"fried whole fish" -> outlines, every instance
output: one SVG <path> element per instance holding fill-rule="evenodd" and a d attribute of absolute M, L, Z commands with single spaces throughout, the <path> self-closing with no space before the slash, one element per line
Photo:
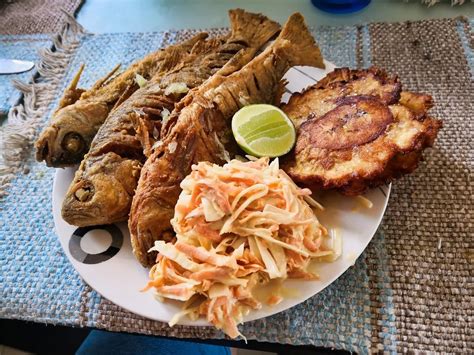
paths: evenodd
<path fill-rule="evenodd" d="M 347 195 L 359 195 L 369 188 L 378 186 L 413 171 L 422 157 L 422 150 L 432 145 L 442 122 L 428 116 L 428 111 L 433 105 L 431 96 L 403 91 L 397 76 L 388 76 L 384 71 L 374 68 L 367 70 L 351 70 L 347 68 L 340 68 L 329 74 L 314 86 L 302 93 L 293 95 L 287 104 L 281 107 L 297 127 L 297 139 L 295 149 L 282 159 L 281 166 L 297 183 L 315 190 L 322 189 L 336 189 Z"/>
<path fill-rule="evenodd" d="M 96 82 L 90 90 L 76 88 L 85 66 L 81 67 L 64 94 L 48 125 L 43 131 L 36 142 L 36 160 L 45 162 L 49 167 L 63 167 L 75 165 L 80 162 L 89 149 L 92 140 L 112 109 L 119 103 L 132 94 L 139 87 L 135 82 L 135 75 L 139 74 L 146 78 L 150 78 L 157 73 L 164 72 L 175 66 L 178 54 L 185 56 L 197 42 L 207 37 L 207 33 L 201 33 L 182 43 L 159 50 L 150 54 L 133 64 L 125 71 L 119 75 L 112 77 L 120 66 L 117 66 L 105 77 Z"/>
<path fill-rule="evenodd" d="M 171 240 L 174 234 L 170 222 L 173 216 L 175 205 L 181 190 L 180 183 L 191 170 L 192 165 L 201 161 L 209 161 L 215 163 L 224 163 L 228 158 L 233 141 L 229 139 L 231 118 L 237 110 L 248 104 L 273 102 L 274 96 L 280 91 L 281 79 L 291 66 L 300 65 L 311 65 L 323 68 L 324 66 L 320 51 L 308 29 L 301 14 L 294 14 L 288 20 L 278 38 L 260 54 L 241 69 L 230 72 L 218 72 L 202 86 L 188 94 L 179 104 L 162 130 L 162 145 L 155 149 L 144 165 L 133 201 L 129 221 L 129 226 L 134 254 L 144 266 L 154 265 L 157 253 L 147 253 L 155 241 L 160 239 Z"/>
<path fill-rule="evenodd" d="M 89 152 L 84 159 L 66 195 L 62 208 L 63 218 L 70 224 L 82 226 L 111 223 L 127 219 L 132 199 L 144 158 L 142 145 L 135 129 L 134 123 L 150 123 L 152 127 L 160 123 L 164 111 L 173 111 L 174 103 L 184 96 L 184 91 L 197 87 L 218 70 L 227 70 L 236 64 L 236 58 L 248 62 L 263 45 L 279 31 L 280 26 L 262 15 L 249 13 L 239 9 L 230 11 L 231 35 L 221 38 L 197 42 L 189 55 L 182 59 L 171 72 L 164 76 L 156 75 L 142 88 L 138 90 L 120 106 L 111 113 L 93 141 Z"/>

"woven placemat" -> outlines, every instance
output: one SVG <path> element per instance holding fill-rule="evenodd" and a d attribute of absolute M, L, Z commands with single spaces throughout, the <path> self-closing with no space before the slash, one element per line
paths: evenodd
<path fill-rule="evenodd" d="M 0 34 L 10 34 L 8 35 L 18 34 L 54 33 L 60 30 L 66 17 L 65 12 L 69 14 L 74 15 L 84 0 L 2 0 L 0 3 Z"/>
<path fill-rule="evenodd" d="M 420 22 L 397 24 L 375 24 L 368 27 L 371 40 L 371 56 L 373 65 L 389 68 L 402 78 L 405 88 L 432 94 L 436 104 L 430 114 L 443 119 L 444 124 L 435 146 L 418 172 L 402 179 L 395 184 L 387 211 L 381 229 L 387 237 L 387 250 L 390 261 L 390 273 L 399 346 L 408 349 L 421 349 L 459 352 L 466 349 L 462 346 L 470 344 L 471 353 L 474 339 L 474 281 L 473 277 L 474 207 L 473 169 L 474 159 L 474 90 L 473 79 L 474 61 L 472 49 L 474 44 L 472 29 L 467 21 L 443 20 L 433 20 L 428 23 Z"/>
<path fill-rule="evenodd" d="M 374 24 L 356 27 L 320 28 L 313 31 L 326 58 L 339 66 L 364 67 L 374 64 L 399 74 L 405 87 L 432 93 L 437 104 L 432 114 L 443 119 L 445 124 L 435 147 L 426 153 L 426 160 L 415 173 L 395 183 L 388 209 L 381 228 L 357 263 L 327 289 L 291 310 L 243 325 L 241 330 L 249 339 L 292 344 L 309 344 L 364 353 L 382 351 L 393 353 L 415 350 L 474 353 L 473 310 L 473 210 L 472 171 L 474 162 L 472 145 L 474 88 L 473 83 L 474 68 L 472 22 L 462 19 L 391 24 Z M 16 152 L 26 160 L 28 174 L 23 174 L 24 167 L 17 164 L 7 177 L 3 174 L 3 188 L 6 195 L 0 203 L 1 281 L 0 313 L 2 317 L 78 326 L 88 326 L 111 330 L 187 338 L 222 338 L 222 333 L 210 328 L 179 327 L 169 328 L 166 324 L 149 320 L 126 311 L 103 298 L 84 283 L 68 262 L 54 233 L 51 211 L 51 194 L 54 171 L 34 162 L 31 150 L 23 147 Z M 172 31 L 163 33 L 86 35 L 69 31 L 64 34 L 57 54 L 47 53 L 41 82 L 32 87 L 20 85 L 30 103 L 26 119 L 37 133 L 44 124 L 62 91 L 81 62 L 91 63 L 84 76 L 85 83 L 91 83 L 120 61 L 127 63 L 155 47 L 169 44 L 188 36 L 195 31 Z M 43 105 L 32 103 L 32 97 L 42 98 Z M 25 125 L 18 124 L 17 131 L 21 132 Z M 55 59 L 61 61 L 61 66 L 54 65 Z"/>

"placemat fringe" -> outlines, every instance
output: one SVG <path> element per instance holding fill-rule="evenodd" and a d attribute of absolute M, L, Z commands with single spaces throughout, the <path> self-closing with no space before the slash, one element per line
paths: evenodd
<path fill-rule="evenodd" d="M 37 129 L 56 94 L 58 86 L 62 83 L 71 55 L 80 44 L 80 36 L 87 34 L 86 30 L 77 22 L 73 16 L 62 10 L 66 17 L 62 30 L 52 38 L 53 48 L 45 48 L 39 51 L 40 60 L 36 65 L 37 70 L 32 76 L 30 83 L 26 83 L 18 80 L 12 80 L 13 86 L 22 93 L 24 99 L 10 109 L 7 123 L 0 127 L 0 197 L 4 196 L 9 183 L 21 169 L 34 139 L 37 133 Z"/>

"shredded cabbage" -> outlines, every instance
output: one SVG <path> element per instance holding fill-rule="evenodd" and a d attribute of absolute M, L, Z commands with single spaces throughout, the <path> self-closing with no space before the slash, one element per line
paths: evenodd
<path fill-rule="evenodd" d="M 168 96 L 172 94 L 184 94 L 188 92 L 190 90 L 189 89 L 186 84 L 187 83 L 181 82 L 177 82 L 179 83 L 172 83 L 167 86 L 164 93 L 167 97 Z"/>
<path fill-rule="evenodd" d="M 137 73 L 135 75 L 135 81 L 138 85 L 141 89 L 142 88 L 146 85 L 148 81 L 141 75 Z"/>
<path fill-rule="evenodd" d="M 184 315 L 193 319 L 202 315 L 217 328 L 222 330 L 232 338 L 242 336 L 237 327 L 249 311 L 261 308 L 262 304 L 253 296 L 252 291 L 256 285 L 274 280 L 279 282 L 288 278 L 316 279 L 317 275 L 307 269 L 311 260 L 335 259 L 340 256 L 342 248 L 341 239 L 333 231 L 328 235 L 327 230 L 319 222 L 313 210 L 322 209 L 321 205 L 311 198 L 309 189 L 300 189 L 279 167 L 278 158 L 270 162 L 268 158 L 257 159 L 249 157 L 244 161 L 235 159 L 223 166 L 202 162 L 192 167 L 192 172 L 181 182 L 182 192 L 175 208 L 175 214 L 171 222 L 176 234 L 176 242 L 157 241 L 152 249 L 160 253 L 158 262 L 151 270 L 148 288 L 153 287 L 160 297 L 186 301 L 184 308 L 169 323 L 174 326 Z M 270 298 L 274 305 L 282 300 L 280 295 Z"/>
<path fill-rule="evenodd" d="M 204 214 L 205 219 L 208 223 L 209 222 L 217 221 L 224 217 L 225 213 L 218 205 L 215 201 L 210 201 L 208 198 L 204 197 L 202 199 L 202 206 Z"/>

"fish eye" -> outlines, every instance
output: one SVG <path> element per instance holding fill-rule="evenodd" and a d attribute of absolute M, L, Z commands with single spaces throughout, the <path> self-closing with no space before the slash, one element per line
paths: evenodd
<path fill-rule="evenodd" d="M 75 198 L 79 201 L 82 202 L 86 202 L 90 200 L 93 196 L 95 192 L 94 189 L 93 185 L 86 184 L 78 188 L 74 193 Z"/>
<path fill-rule="evenodd" d="M 62 148 L 72 154 L 77 154 L 82 153 L 86 146 L 85 142 L 82 136 L 74 132 L 68 132 L 64 137 L 61 144 Z"/>

